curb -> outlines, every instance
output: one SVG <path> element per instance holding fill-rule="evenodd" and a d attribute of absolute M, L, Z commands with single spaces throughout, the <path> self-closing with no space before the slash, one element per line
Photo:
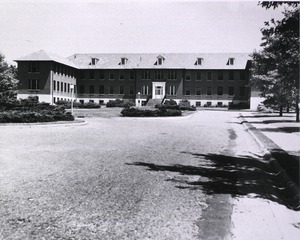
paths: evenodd
<path fill-rule="evenodd" d="M 263 159 L 265 159 L 268 163 L 270 167 L 277 175 L 279 181 L 284 184 L 291 193 L 296 203 L 297 201 L 297 209 L 300 209 L 300 189 L 286 172 L 280 165 L 276 159 L 270 151 L 261 140 L 260 138 L 264 138 L 269 140 L 268 141 L 274 142 L 268 138 L 258 130 L 250 123 L 246 120 L 245 120 L 244 116 L 240 113 L 239 119 L 241 120 L 240 122 L 255 140 L 261 149 L 263 153 Z M 281 149 L 284 153 L 285 151 L 278 146 L 278 149 Z M 276 145 L 275 142 L 274 145 Z"/>

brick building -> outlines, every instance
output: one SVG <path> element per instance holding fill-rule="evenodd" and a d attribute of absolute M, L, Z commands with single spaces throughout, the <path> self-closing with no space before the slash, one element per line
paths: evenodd
<path fill-rule="evenodd" d="M 16 60 L 18 64 L 18 77 L 19 81 L 18 92 L 18 98 L 25 98 L 29 96 L 38 96 L 40 101 L 54 103 L 59 100 L 71 101 L 71 99 L 81 102 L 87 102 L 104 103 L 117 98 L 144 104 L 151 101 L 160 102 L 164 99 L 173 99 L 177 101 L 184 99 L 190 100 L 191 104 L 197 106 L 207 106 L 238 104 L 250 105 L 250 93 L 249 78 L 250 58 L 248 54 L 236 53 L 193 53 L 127 54 L 75 54 L 67 58 L 63 58 L 51 53 L 42 50 Z M 74 86 L 74 93 L 72 96 L 72 86 Z"/>

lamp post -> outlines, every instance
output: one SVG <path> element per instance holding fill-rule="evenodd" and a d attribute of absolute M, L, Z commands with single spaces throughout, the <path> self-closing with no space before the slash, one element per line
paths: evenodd
<path fill-rule="evenodd" d="M 138 92 L 138 107 L 140 107 L 140 92 Z"/>
<path fill-rule="evenodd" d="M 74 86 L 73 84 L 70 85 L 71 93 L 71 113 L 73 116 L 73 100 Z"/>

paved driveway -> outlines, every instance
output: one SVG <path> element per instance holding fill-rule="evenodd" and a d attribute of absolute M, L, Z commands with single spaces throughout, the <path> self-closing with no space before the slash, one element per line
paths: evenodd
<path fill-rule="evenodd" d="M 232 205 L 231 196 L 239 192 L 243 195 L 248 194 L 247 190 L 239 191 L 236 185 L 237 175 L 235 171 L 237 156 L 248 155 L 242 161 L 247 162 L 251 153 L 259 153 L 257 147 L 238 122 L 236 112 L 209 112 L 201 111 L 186 117 L 168 118 L 88 118 L 88 125 L 78 126 L 8 126 L 0 128 L 0 181 L 0 238 L 6 239 L 220 239 L 230 235 Z M 237 174 L 249 174 L 249 170 Z M 246 163 L 241 169 L 249 167 Z"/>

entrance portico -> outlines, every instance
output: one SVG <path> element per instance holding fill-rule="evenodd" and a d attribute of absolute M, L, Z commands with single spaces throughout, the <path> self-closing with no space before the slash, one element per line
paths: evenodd
<path fill-rule="evenodd" d="M 152 99 L 163 99 L 166 93 L 165 92 L 165 87 L 166 83 L 164 82 L 152 82 Z"/>

